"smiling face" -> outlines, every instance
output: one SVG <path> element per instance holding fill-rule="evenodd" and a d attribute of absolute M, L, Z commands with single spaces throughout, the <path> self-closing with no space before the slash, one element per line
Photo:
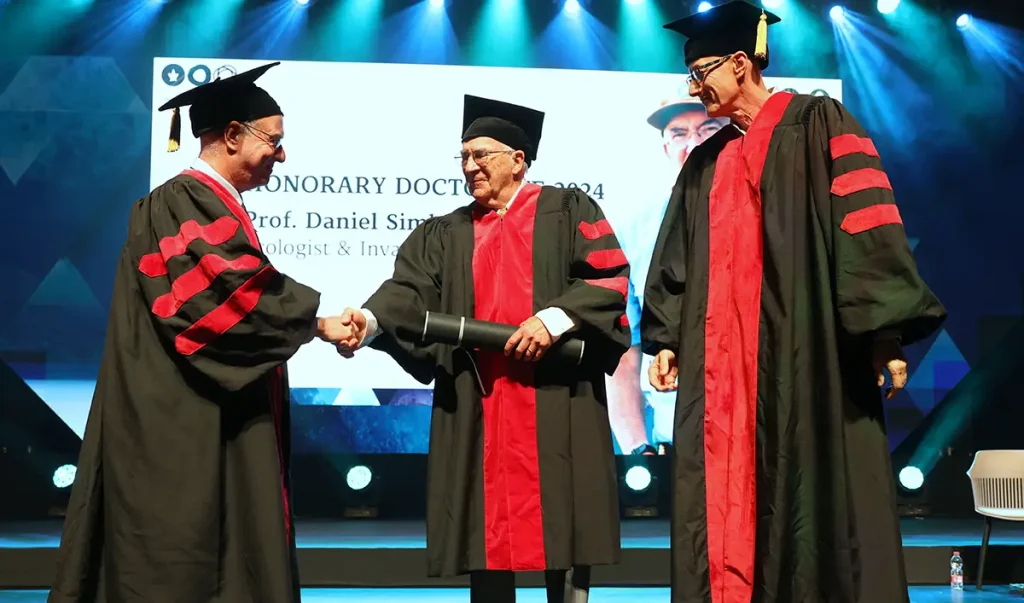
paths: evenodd
<path fill-rule="evenodd" d="M 486 206 L 504 193 L 514 192 L 525 172 L 525 153 L 515 150 L 492 138 L 486 137 L 476 137 L 462 144 L 462 170 L 471 194 L 478 203 Z"/>
<path fill-rule="evenodd" d="M 710 117 L 726 117 L 730 115 L 740 94 L 742 83 L 752 65 L 744 52 L 739 52 L 720 57 L 701 57 L 690 64 L 689 95 L 700 99 Z"/>
<path fill-rule="evenodd" d="M 284 132 L 282 115 L 265 117 L 248 123 L 233 122 L 224 131 L 224 141 L 228 152 L 232 159 L 234 180 L 240 193 L 267 184 L 276 163 L 282 163 L 287 159 L 283 145 Z"/>
<path fill-rule="evenodd" d="M 678 173 L 694 148 L 709 138 L 727 123 L 726 119 L 709 117 L 702 108 L 694 104 L 694 108 L 681 113 L 672 118 L 662 131 L 664 151 L 671 163 L 674 173 Z"/>

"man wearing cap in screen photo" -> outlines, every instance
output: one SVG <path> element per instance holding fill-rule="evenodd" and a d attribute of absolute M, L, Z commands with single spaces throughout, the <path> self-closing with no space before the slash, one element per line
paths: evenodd
<path fill-rule="evenodd" d="M 613 370 L 629 342 L 624 300 L 629 268 L 615 236 L 598 205 L 582 191 L 526 183 L 526 170 L 536 158 L 545 114 L 528 108 L 474 96 L 465 96 L 460 164 L 475 201 L 447 215 L 429 219 L 414 230 L 399 250 L 393 275 L 357 310 L 346 310 L 350 334 L 327 333 L 331 340 L 351 336 L 340 350 L 347 355 L 364 345 L 386 352 L 421 383 L 435 382 L 428 462 L 427 542 L 428 572 L 432 577 L 470 573 L 471 601 L 493 603 L 515 601 L 515 572 L 544 570 L 549 602 L 581 602 L 588 598 L 590 565 L 618 563 L 620 551 L 616 471 L 606 403 L 604 376 Z M 420 342 L 427 311 L 519 326 L 502 353 Z M 561 335 L 582 338 L 588 351 L 581 366 L 567 366 L 538 362 Z"/>
<path fill-rule="evenodd" d="M 672 599 L 678 602 L 900 602 L 908 599 L 881 389 L 887 371 L 893 380 L 887 398 L 906 384 L 906 364 L 901 347 L 934 334 L 946 316 L 945 310 L 917 273 L 889 182 L 872 141 L 846 108 L 835 99 L 768 91 L 761 74 L 768 65 L 767 29 L 780 18 L 742 0 L 735 0 L 665 26 L 688 37 L 684 51 L 690 73 L 689 94 L 700 99 L 712 117 L 727 117 L 733 122 L 692 152 L 676 183 L 650 265 L 641 329 L 644 351 L 657 357 L 648 376 L 659 390 L 677 390 L 672 528 Z"/>
<path fill-rule="evenodd" d="M 665 195 L 634 208 L 623 221 L 628 227 L 616 227 L 620 242 L 630 264 L 630 284 L 627 296 L 627 310 L 631 331 L 631 347 L 623 356 L 614 374 L 608 379 L 609 393 L 609 410 L 612 429 L 622 450 L 628 453 L 649 455 L 657 453 L 651 442 L 672 442 L 675 394 L 653 390 L 647 378 L 647 368 L 652 358 L 641 353 L 640 320 L 647 273 L 655 242 L 668 203 L 671 187 L 693 149 L 729 123 L 727 119 L 709 117 L 702 104 L 694 99 L 675 97 L 663 101 L 657 109 L 647 117 L 646 123 L 658 131 L 660 146 L 666 157 L 667 184 Z M 649 439 L 644 407 L 651 407 L 653 417 Z"/>
<path fill-rule="evenodd" d="M 284 161 L 282 111 L 272 97 L 253 82 L 275 63 L 186 91 L 160 108 L 173 108 L 171 150 L 180 142 L 180 107 L 190 105 L 192 132 L 201 141 L 201 153 L 190 169 L 161 185 L 131 206 L 127 239 L 119 259 L 104 353 L 85 433 L 59 551 L 57 575 L 48 600 L 52 603 L 107 601 L 187 603 L 272 601 L 285 603 L 299 600 L 289 486 L 289 394 L 285 361 L 318 333 L 319 293 L 276 271 L 264 253 L 242 204 L 241 193 L 266 183 L 275 164 Z"/>

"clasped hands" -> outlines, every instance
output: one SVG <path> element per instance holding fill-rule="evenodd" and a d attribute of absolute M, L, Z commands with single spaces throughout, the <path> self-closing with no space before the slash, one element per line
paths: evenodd
<path fill-rule="evenodd" d="M 885 395 L 886 399 L 890 399 L 900 390 L 906 386 L 908 378 L 906 359 L 899 341 L 895 339 L 882 339 L 874 343 L 872 357 L 872 364 L 877 380 L 878 387 L 882 387 L 885 383 L 885 370 L 889 373 L 891 380 L 891 386 L 886 389 Z M 678 367 L 676 355 L 672 350 L 662 350 L 657 355 L 647 371 L 651 385 L 659 392 L 673 391 L 677 390 Z"/>
<path fill-rule="evenodd" d="M 335 345 L 339 353 L 346 358 L 351 358 L 362 342 L 366 335 L 367 325 L 367 319 L 361 311 L 347 307 L 341 315 L 317 319 L 317 336 L 322 340 Z"/>
<path fill-rule="evenodd" d="M 322 340 L 335 345 L 342 357 L 351 358 L 365 338 L 367 329 L 367 319 L 361 311 L 350 308 L 346 308 L 342 315 L 317 319 L 317 336 Z M 518 329 L 506 342 L 504 352 L 506 356 L 514 355 L 517 360 L 539 361 L 553 344 L 558 341 L 558 337 L 552 336 L 542 321 L 535 315 L 521 323 Z"/>

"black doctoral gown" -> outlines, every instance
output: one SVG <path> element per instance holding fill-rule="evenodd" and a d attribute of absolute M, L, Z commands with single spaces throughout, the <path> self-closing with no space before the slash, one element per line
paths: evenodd
<path fill-rule="evenodd" d="M 473 205 L 427 221 L 412 232 L 399 251 L 393 276 L 363 305 L 376 316 L 381 332 L 370 346 L 388 353 L 407 371 L 423 383 L 435 382 L 428 462 L 427 546 L 429 575 L 450 576 L 477 570 L 536 570 L 616 563 L 621 555 L 616 475 L 603 376 L 612 372 L 630 343 L 625 312 L 628 265 L 613 232 L 597 204 L 579 190 L 525 185 L 505 215 Z M 499 352 L 473 351 L 441 344 L 418 345 L 427 310 L 516 325 L 550 306 L 564 310 L 576 326 L 572 336 L 584 338 L 586 348 L 584 365 L 569 368 L 554 362 L 520 362 Z"/>
<path fill-rule="evenodd" d="M 248 215 L 224 188 L 204 174 L 189 171 L 165 183 L 133 206 L 116 277 L 104 354 L 87 425 L 60 546 L 57 576 L 48 600 L 52 603 L 107 601 L 120 603 L 291 602 L 300 600 L 288 492 L 289 424 L 288 388 L 284 362 L 314 334 L 319 294 L 277 272 L 262 252 Z"/>
<path fill-rule="evenodd" d="M 656 244 L 648 279 L 641 331 L 646 353 L 675 350 L 679 365 L 674 437 L 674 493 L 672 523 L 672 601 L 679 603 L 854 603 L 898 603 L 908 596 L 881 395 L 872 366 L 871 349 L 876 338 L 896 337 L 906 346 L 932 334 L 945 319 L 945 310 L 917 273 L 890 185 L 872 141 L 838 100 L 779 92 L 770 97 L 745 135 L 727 126 L 694 151 L 681 172 Z"/>

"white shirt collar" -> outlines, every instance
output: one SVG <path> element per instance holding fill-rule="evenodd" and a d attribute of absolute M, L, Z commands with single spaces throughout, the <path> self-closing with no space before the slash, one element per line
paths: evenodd
<path fill-rule="evenodd" d="M 742 129 L 739 125 L 734 122 L 732 122 L 732 124 L 740 133 L 744 135 L 746 134 L 746 130 Z M 769 89 L 770 94 L 769 97 L 770 97 L 777 93 L 779 90 L 775 88 L 771 88 L 773 89 Z"/>
<path fill-rule="evenodd" d="M 505 207 L 506 212 L 507 212 L 522 190 L 526 183 L 525 178 L 520 184 L 516 191 Z"/>
<path fill-rule="evenodd" d="M 242 198 L 240 194 L 231 183 L 230 183 L 206 162 L 197 156 L 192 164 L 191 168 L 204 174 L 212 178 L 224 187 L 235 199 L 240 204 L 242 204 Z"/>

